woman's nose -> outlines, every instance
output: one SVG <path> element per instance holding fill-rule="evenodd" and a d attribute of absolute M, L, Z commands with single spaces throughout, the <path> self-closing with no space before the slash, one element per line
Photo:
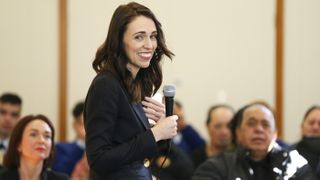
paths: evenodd
<path fill-rule="evenodd" d="M 38 140 L 40 140 L 38 141 L 42 143 L 45 142 L 45 137 L 43 136 L 39 136 Z"/>
<path fill-rule="evenodd" d="M 144 47 L 147 49 L 152 49 L 153 47 L 152 40 L 150 38 L 146 38 L 145 42 L 144 43 Z"/>

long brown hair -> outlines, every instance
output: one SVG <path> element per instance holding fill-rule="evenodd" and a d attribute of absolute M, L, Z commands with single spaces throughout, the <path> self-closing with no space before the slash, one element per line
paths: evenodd
<path fill-rule="evenodd" d="M 8 168 L 18 168 L 20 165 L 20 154 L 18 150 L 19 145 L 21 144 L 23 133 L 27 125 L 31 122 L 35 120 L 41 120 L 45 122 L 50 128 L 52 132 L 52 136 L 51 138 L 52 144 L 49 156 L 44 162 L 43 164 L 44 168 L 48 167 L 51 162 L 53 158 L 54 148 L 54 137 L 55 133 L 53 124 L 51 122 L 46 116 L 42 115 L 29 115 L 24 117 L 16 124 L 16 125 L 11 135 L 9 143 L 8 151 L 7 151 L 3 161 L 4 166 Z"/>
<path fill-rule="evenodd" d="M 164 54 L 171 59 L 174 54 L 166 47 L 164 34 L 160 23 L 150 9 L 140 4 L 133 2 L 124 5 L 122 5 L 117 8 L 114 13 L 111 20 L 107 37 L 105 41 L 98 50 L 92 65 L 94 69 L 97 73 L 102 73 L 108 71 L 119 77 L 126 88 L 133 102 L 139 102 L 143 96 L 150 96 L 157 92 L 162 82 L 162 71 L 160 62 Z M 129 23 L 133 21 L 136 16 L 144 16 L 153 20 L 157 30 L 157 41 L 158 45 L 152 58 L 149 67 L 139 71 L 135 79 L 133 78 L 131 73 L 127 70 L 126 66 L 129 61 L 124 48 L 123 41 L 124 34 Z"/>

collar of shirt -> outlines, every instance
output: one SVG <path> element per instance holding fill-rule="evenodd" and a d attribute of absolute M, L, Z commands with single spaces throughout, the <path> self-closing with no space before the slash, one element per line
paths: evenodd
<path fill-rule="evenodd" d="M 85 141 L 80 139 L 77 139 L 75 142 L 80 148 L 85 149 Z"/>

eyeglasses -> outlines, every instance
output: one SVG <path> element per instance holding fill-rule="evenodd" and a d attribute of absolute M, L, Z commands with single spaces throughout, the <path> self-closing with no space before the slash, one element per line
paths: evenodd
<path fill-rule="evenodd" d="M 0 116 L 4 116 L 8 114 L 12 117 L 15 118 L 19 117 L 20 115 L 20 113 L 18 112 L 8 112 L 8 111 L 4 109 L 0 109 Z"/>

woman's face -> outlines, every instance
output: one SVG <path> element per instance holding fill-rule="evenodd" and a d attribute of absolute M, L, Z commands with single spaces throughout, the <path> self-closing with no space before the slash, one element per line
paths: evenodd
<path fill-rule="evenodd" d="M 41 120 L 37 119 L 30 122 L 26 127 L 23 133 L 21 142 L 18 148 L 19 153 L 20 151 L 21 159 L 29 159 L 39 161 L 44 160 L 48 158 L 51 150 L 52 144 L 52 131 L 49 125 L 45 122 Z"/>
<path fill-rule="evenodd" d="M 227 148 L 230 146 L 231 142 L 231 131 L 229 127 L 229 124 L 233 116 L 233 112 L 229 109 L 224 107 L 219 107 L 211 112 L 210 117 L 210 121 L 208 125 L 207 125 L 210 138 L 211 142 L 211 146 L 212 145 L 219 148 Z"/>
<path fill-rule="evenodd" d="M 309 114 L 306 118 L 302 124 L 302 128 L 303 136 L 310 137 L 320 137 L 320 109 L 316 109 L 309 113 Z"/>
<path fill-rule="evenodd" d="M 157 30 L 155 24 L 153 20 L 144 16 L 137 16 L 133 21 L 128 24 L 127 29 L 124 34 L 124 39 L 123 39 L 125 51 L 129 60 L 127 67 L 130 72 L 135 76 L 138 72 L 140 68 L 146 68 L 148 67 L 153 56 L 154 52 L 157 47 Z"/>

